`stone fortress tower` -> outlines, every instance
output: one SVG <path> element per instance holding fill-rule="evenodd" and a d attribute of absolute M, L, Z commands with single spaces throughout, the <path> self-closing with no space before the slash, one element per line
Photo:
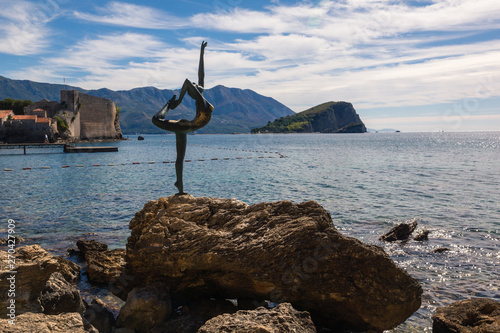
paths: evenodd
<path fill-rule="evenodd" d="M 62 139 L 79 140 L 119 139 L 123 138 L 119 124 L 118 113 L 115 104 L 111 100 L 90 95 L 73 90 L 61 90 L 61 103 L 45 100 L 39 101 L 25 108 L 25 114 L 30 115 L 41 109 L 46 111 L 47 117 L 54 119 L 59 125 L 59 134 Z"/>

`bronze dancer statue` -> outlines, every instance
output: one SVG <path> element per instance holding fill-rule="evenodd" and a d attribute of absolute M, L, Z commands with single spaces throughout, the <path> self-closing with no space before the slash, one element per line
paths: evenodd
<path fill-rule="evenodd" d="M 176 147 L 177 151 L 176 168 L 176 181 L 175 185 L 179 191 L 179 194 L 185 194 L 183 190 L 183 165 L 187 142 L 187 133 L 195 131 L 207 125 L 211 118 L 212 112 L 214 108 L 203 96 L 204 88 L 204 50 L 208 43 L 203 41 L 201 45 L 198 78 L 198 84 L 197 84 L 186 79 L 181 89 L 179 99 L 174 95 L 158 113 L 153 116 L 152 121 L 157 127 L 176 133 Z M 164 118 L 169 110 L 175 109 L 182 101 L 187 91 L 189 96 L 195 100 L 196 106 L 196 115 L 194 119 L 190 121 L 185 119 L 175 120 L 168 120 Z"/>

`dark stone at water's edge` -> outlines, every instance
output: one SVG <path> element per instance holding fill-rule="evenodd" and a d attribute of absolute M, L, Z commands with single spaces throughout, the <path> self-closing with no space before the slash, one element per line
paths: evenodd
<path fill-rule="evenodd" d="M 418 223 L 414 220 L 413 220 L 409 223 L 402 223 L 394 227 L 387 233 L 383 235 L 379 238 L 379 240 L 388 242 L 392 242 L 400 240 L 407 240 L 416 228 Z"/>
<path fill-rule="evenodd" d="M 104 251 L 108 250 L 108 248 L 107 244 L 101 243 L 94 240 L 87 240 L 79 239 L 76 244 L 80 252 L 81 256 L 85 257 L 86 253 L 92 251 Z"/>
<path fill-rule="evenodd" d="M 364 244 L 355 239 L 343 236 L 334 227 L 329 213 L 313 201 L 297 204 L 287 201 L 249 205 L 233 199 L 197 198 L 187 195 L 151 200 L 130 222 L 131 236 L 127 242 L 126 275 L 135 277 L 129 284 L 129 289 L 146 286 L 152 282 L 163 282 L 170 290 L 172 303 L 202 298 L 268 300 L 279 303 L 287 302 L 296 308 L 310 313 L 315 324 L 334 329 L 347 329 L 357 331 L 373 330 L 378 331 L 392 328 L 403 322 L 420 307 L 422 290 L 418 282 L 395 264 L 381 247 Z"/>
<path fill-rule="evenodd" d="M 500 332 L 500 303 L 491 299 L 483 298 L 477 298 L 456 302 L 444 307 L 437 308 L 433 318 L 433 333 L 496 333 Z"/>
<path fill-rule="evenodd" d="M 113 333 L 115 326 L 115 319 L 112 313 L 106 308 L 104 303 L 99 299 L 93 299 L 90 304 L 87 304 L 85 312 L 83 316 L 87 321 L 101 333 Z"/>
<path fill-rule="evenodd" d="M 116 283 L 118 278 L 122 273 L 125 263 L 125 249 L 120 249 L 108 250 L 108 245 L 94 240 L 87 240 L 81 239 L 76 242 L 79 251 L 77 254 L 84 258 L 87 263 L 86 270 L 90 281 L 96 283 Z"/>
<path fill-rule="evenodd" d="M 87 263 L 86 271 L 90 281 L 97 283 L 114 283 L 122 273 L 125 263 L 125 249 L 113 249 L 115 250 L 101 251 L 90 251 L 85 256 Z"/>
<path fill-rule="evenodd" d="M 439 247 L 441 248 L 437 248 L 432 251 L 432 253 L 442 253 L 450 251 L 450 249 L 445 247 Z"/>
<path fill-rule="evenodd" d="M 426 241 L 428 240 L 428 236 L 430 232 L 429 230 L 423 230 L 421 233 L 416 236 L 415 236 L 414 240 L 417 241 Z"/>

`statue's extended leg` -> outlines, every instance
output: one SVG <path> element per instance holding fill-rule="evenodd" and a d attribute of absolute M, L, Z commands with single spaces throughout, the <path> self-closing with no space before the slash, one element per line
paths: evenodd
<path fill-rule="evenodd" d="M 179 194 L 185 194 L 183 190 L 183 166 L 185 154 L 187 143 L 187 133 L 176 133 L 176 143 L 177 157 L 175 167 L 176 165 L 176 174 L 177 180 L 175 184 L 179 191 L 178 195 Z"/>

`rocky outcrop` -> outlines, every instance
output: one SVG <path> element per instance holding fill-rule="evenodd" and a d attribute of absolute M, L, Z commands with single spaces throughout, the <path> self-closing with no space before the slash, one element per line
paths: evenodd
<path fill-rule="evenodd" d="M 198 333 L 242 332 L 262 332 L 285 333 L 293 332 L 308 333 L 315 333 L 316 329 L 308 312 L 295 310 L 289 303 L 283 303 L 278 306 L 270 310 L 262 307 L 249 311 L 241 310 L 233 314 L 224 314 L 211 319 L 204 324 L 198 331 Z"/>
<path fill-rule="evenodd" d="M 357 331 L 390 329 L 402 322 L 420 307 L 422 290 L 418 282 L 397 266 L 380 247 L 364 244 L 355 239 L 343 236 L 333 226 L 330 214 L 315 202 L 294 203 L 287 201 L 249 205 L 233 199 L 196 198 L 185 195 L 165 198 L 149 202 L 130 222 L 131 235 L 127 245 L 127 274 L 135 276 L 134 280 L 129 282 L 130 287 L 142 287 L 153 281 L 162 282 L 169 287 L 173 301 L 195 299 L 206 297 L 237 299 L 270 300 L 274 302 L 288 302 L 298 309 L 309 311 L 316 324 L 335 329 L 344 328 Z"/>
<path fill-rule="evenodd" d="M 76 244 L 79 251 L 76 253 L 87 262 L 86 271 L 91 282 L 103 284 L 111 284 L 115 283 L 122 273 L 125 265 L 125 249 L 120 249 L 108 250 L 108 245 L 94 240 L 79 239 Z"/>
<path fill-rule="evenodd" d="M 433 333 L 496 333 L 500 332 L 500 303 L 487 298 L 476 298 L 453 303 L 449 306 L 437 308 L 433 318 Z"/>
<path fill-rule="evenodd" d="M 16 316 L 26 312 L 43 312 L 44 308 L 41 301 L 42 293 L 48 294 L 59 291 L 60 296 L 64 298 L 62 290 L 66 288 L 54 280 L 63 278 L 67 282 L 73 282 L 79 276 L 80 266 L 61 257 L 52 255 L 48 253 L 38 245 L 33 245 L 22 247 L 17 249 L 16 258 L 16 273 L 13 274 L 7 269 L 6 265 L 2 265 L 0 272 L 0 290 L 9 290 L 10 283 L 8 278 L 14 275 L 15 279 L 15 294 Z M 9 300 L 8 293 L 0 293 L 0 317 L 5 318 Z M 4 251 L 0 251 L 0 262 L 7 263 L 9 258 L 8 253 Z M 46 300 L 49 305 L 51 296 L 47 295 Z M 73 292 L 66 289 L 70 295 Z M 54 273 L 60 273 L 56 276 L 53 276 Z"/>
<path fill-rule="evenodd" d="M 87 266 L 86 270 L 90 281 L 98 283 L 108 283 L 116 281 L 123 271 L 125 264 L 125 249 L 116 249 L 101 252 L 93 251 L 89 252 L 84 256 L 87 262 Z"/>
<path fill-rule="evenodd" d="M 85 323 L 79 313 L 65 313 L 58 315 L 48 315 L 40 313 L 25 313 L 16 317 L 15 325 L 10 324 L 7 319 L 0 319 L 0 331 L 4 333 L 32 333 L 36 332 L 59 333 L 99 333 L 96 329 L 89 324 Z"/>
<path fill-rule="evenodd" d="M 394 227 L 387 233 L 383 235 L 379 238 L 379 240 L 388 242 L 392 242 L 400 240 L 404 241 L 405 239 L 406 241 L 416 228 L 418 223 L 416 220 L 407 221 L 410 223 L 402 223 Z"/>
<path fill-rule="evenodd" d="M 343 102 L 330 102 L 322 105 L 324 107 L 324 111 L 320 112 L 311 112 L 311 118 L 309 122 L 310 129 L 309 132 L 332 133 L 362 133 L 366 132 L 366 128 L 351 103 Z"/>

